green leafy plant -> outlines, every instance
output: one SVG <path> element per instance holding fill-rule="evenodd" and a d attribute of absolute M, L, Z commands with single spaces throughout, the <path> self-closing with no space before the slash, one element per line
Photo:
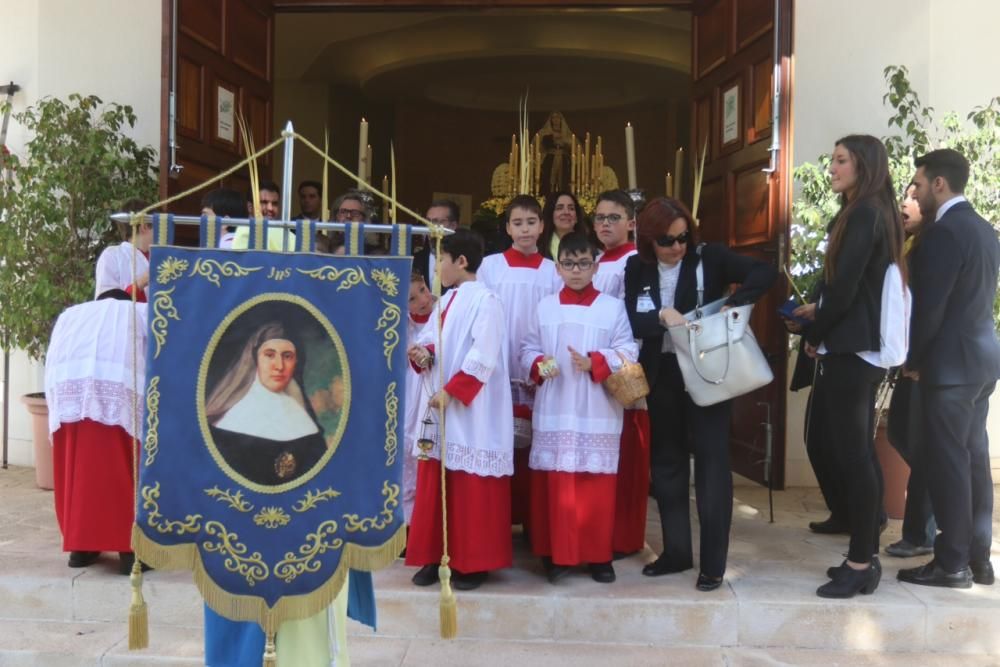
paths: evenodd
<path fill-rule="evenodd" d="M 136 116 L 131 107 L 114 103 L 106 105 L 98 97 L 73 94 L 66 99 L 46 98 L 14 117 L 31 135 L 22 155 L 4 154 L 0 183 L 0 304 L 0 338 L 7 349 L 24 349 L 31 357 L 40 358 L 46 349 L 54 320 L 64 308 L 93 298 L 96 257 L 110 243 L 120 240 L 107 215 L 132 196 L 151 200 L 157 192 L 154 148 L 139 145 L 125 132 L 135 126 Z"/>
<path fill-rule="evenodd" d="M 970 179 L 965 194 L 974 208 L 1000 232 L 1000 95 L 991 99 L 986 105 L 977 107 L 963 117 L 952 111 L 939 117 L 933 108 L 923 104 L 912 86 L 905 66 L 893 65 L 884 69 L 887 89 L 882 101 L 894 111 L 888 122 L 890 134 L 882 138 L 889 156 L 890 172 L 901 196 L 913 175 L 913 162 L 916 157 L 936 148 L 952 148 L 962 153 L 970 162 Z M 839 209 L 838 197 L 830 190 L 827 172 L 831 157 L 827 154 L 820 157 L 816 163 L 805 163 L 794 169 L 794 177 L 801 189 L 793 204 L 790 270 L 797 288 L 806 295 L 819 279 L 825 248 L 826 227 Z M 994 317 L 1000 327 L 1000 298 L 994 306 Z"/>

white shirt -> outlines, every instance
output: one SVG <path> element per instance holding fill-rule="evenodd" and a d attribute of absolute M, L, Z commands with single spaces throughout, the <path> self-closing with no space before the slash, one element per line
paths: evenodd
<path fill-rule="evenodd" d="M 127 241 L 117 245 L 108 247 L 101 254 L 96 265 L 96 271 L 95 298 L 101 294 L 111 289 L 120 289 L 125 290 L 134 283 L 136 278 L 149 273 L 149 262 L 146 256 Z M 133 275 L 133 262 L 135 270 Z"/>
<path fill-rule="evenodd" d="M 673 308 L 674 304 L 676 289 L 680 274 L 681 262 L 678 261 L 675 265 L 671 266 L 658 261 L 658 267 L 660 290 L 661 308 Z M 672 339 L 669 333 L 664 333 L 661 352 L 674 352 L 674 347 Z"/>
<path fill-rule="evenodd" d="M 967 200 L 963 195 L 957 195 L 943 203 L 937 210 L 935 218 L 935 222 L 939 221 L 943 217 L 946 212 L 956 204 Z"/>

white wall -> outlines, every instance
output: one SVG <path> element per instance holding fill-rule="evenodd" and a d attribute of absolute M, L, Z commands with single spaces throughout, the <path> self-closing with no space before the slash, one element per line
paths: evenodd
<path fill-rule="evenodd" d="M 14 82 L 22 87 L 13 100 L 14 113 L 22 111 L 44 96 L 64 97 L 70 93 L 95 94 L 105 101 L 131 105 L 138 117 L 132 136 L 140 143 L 158 148 L 160 134 L 161 2 L 157 0 L 3 0 L 0 4 L 0 83 Z M 30 420 L 19 399 L 21 394 L 42 390 L 42 367 L 16 352 L 11 363 L 10 462 L 29 466 L 32 462 Z M 12 119 L 6 143 L 12 152 L 20 154 L 26 139 L 21 127 Z"/>
<path fill-rule="evenodd" d="M 890 114 L 881 101 L 886 90 L 882 69 L 895 63 L 909 67 L 911 82 L 923 101 L 940 112 L 955 110 L 962 114 L 1000 94 L 1000 76 L 995 41 L 995 27 L 1000 24 L 1000 2 L 973 0 L 847 0 L 797 0 L 794 13 L 793 156 L 795 165 L 816 160 L 820 154 L 830 152 L 834 141 L 845 134 L 857 132 L 882 136 L 889 133 L 886 122 Z M 802 438 L 806 393 L 789 393 L 786 427 L 786 485 L 816 485 L 807 459 Z M 994 471 L 1000 472 L 1000 395 L 994 395 L 989 424 Z"/>

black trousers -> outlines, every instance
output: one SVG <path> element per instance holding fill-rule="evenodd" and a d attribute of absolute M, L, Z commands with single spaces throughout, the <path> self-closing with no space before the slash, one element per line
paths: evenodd
<path fill-rule="evenodd" d="M 882 502 L 881 472 L 874 449 L 875 402 L 878 386 L 885 375 L 885 370 L 869 364 L 854 354 L 836 354 L 823 357 L 820 361 L 811 399 L 812 409 L 808 440 L 831 466 L 838 488 L 844 493 L 842 502 L 850 531 L 849 560 L 866 564 L 878 550 L 878 543 Z"/>
<path fill-rule="evenodd" d="M 888 419 L 888 436 L 891 443 L 910 468 L 902 528 L 902 536 L 905 541 L 915 546 L 933 546 L 937 532 L 937 527 L 930 499 L 928 467 L 923 430 L 919 383 L 901 376 L 894 388 Z"/>
<path fill-rule="evenodd" d="M 689 457 L 694 454 L 696 504 L 700 527 L 700 570 L 709 577 L 721 577 L 725 573 L 732 516 L 733 494 L 729 457 L 731 401 L 701 408 L 693 403 L 684 388 L 683 378 L 674 353 L 661 355 L 657 376 L 650 379 L 651 391 L 647 398 L 651 432 L 650 452 L 651 472 L 651 490 L 659 508 L 665 556 L 668 564 L 677 569 L 687 569 L 693 565 L 689 499 L 690 472 Z"/>
<path fill-rule="evenodd" d="M 935 542 L 935 559 L 945 571 L 954 572 L 964 568 L 972 561 L 988 561 L 992 536 L 993 489 L 986 424 L 990 398 L 996 382 L 986 384 L 938 386 L 921 384 L 921 397 L 928 461 L 933 473 L 930 477 L 931 498 L 940 533 Z"/>

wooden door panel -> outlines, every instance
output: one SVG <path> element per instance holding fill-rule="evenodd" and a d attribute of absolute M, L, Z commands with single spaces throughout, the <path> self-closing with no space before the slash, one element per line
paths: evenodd
<path fill-rule="evenodd" d="M 220 132 L 220 90 L 231 94 L 235 109 L 245 117 L 258 149 L 271 141 L 273 84 L 274 12 L 272 0 L 164 0 L 164 17 L 171 17 L 172 2 L 177 1 L 177 75 L 176 98 L 177 162 L 184 170 L 167 178 L 169 155 L 164 151 L 162 174 L 168 195 L 179 193 L 224 171 L 240 160 L 244 153 L 235 119 L 223 111 L 223 128 Z M 175 213 L 196 214 L 200 211 L 201 192 L 174 203 L 169 209 Z M 245 190 L 247 180 L 244 172 L 226 178 L 221 186 Z M 194 242 L 197 238 L 197 228 L 180 227 L 177 236 L 179 242 Z M 262 177 L 270 177 L 274 158 L 270 154 L 258 162 Z"/>
<path fill-rule="evenodd" d="M 694 0 L 692 10 L 692 49 L 693 71 L 691 157 L 697 163 L 707 136 L 708 146 L 700 204 L 700 234 L 703 239 L 722 242 L 741 254 L 757 257 L 778 268 L 788 231 L 790 168 L 786 162 L 787 150 L 780 153 L 774 174 L 763 171 L 771 165 L 769 138 L 772 132 L 772 79 L 774 68 L 774 30 L 779 29 L 782 68 L 786 68 L 790 45 L 791 0 L 782 0 L 778 22 L 774 16 L 774 0 Z M 764 482 L 765 420 L 769 409 L 773 436 L 773 483 L 779 488 L 784 485 L 784 425 L 787 335 L 775 313 L 788 289 L 782 279 L 755 307 L 751 326 L 777 378 L 770 385 L 734 401 L 731 440 L 732 469 L 753 480 Z M 787 149 L 787 110 L 783 105 L 782 142 Z"/>

